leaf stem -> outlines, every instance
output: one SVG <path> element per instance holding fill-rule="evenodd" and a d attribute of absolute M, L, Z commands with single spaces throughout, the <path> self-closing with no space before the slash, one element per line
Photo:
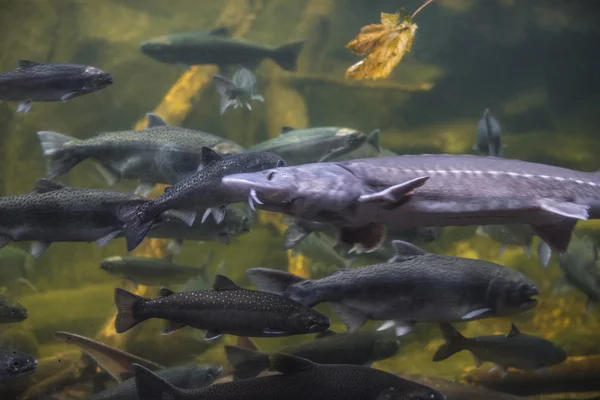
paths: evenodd
<path fill-rule="evenodd" d="M 423 9 L 429 4 L 435 0 L 427 0 L 411 15 L 411 20 Z"/>

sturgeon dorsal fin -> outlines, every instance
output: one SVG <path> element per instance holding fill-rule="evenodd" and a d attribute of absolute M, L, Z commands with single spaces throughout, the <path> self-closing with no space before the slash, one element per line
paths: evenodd
<path fill-rule="evenodd" d="M 520 332 L 517 327 L 516 327 L 514 323 L 512 324 L 511 325 L 511 330 L 507 335 L 507 337 L 514 337 L 520 334 Z"/>
<path fill-rule="evenodd" d="M 147 128 L 150 128 L 162 126 L 167 126 L 168 124 L 163 118 L 158 115 L 154 113 L 147 113 L 146 116 L 148 121 Z"/>
<path fill-rule="evenodd" d="M 282 126 L 280 134 L 283 134 L 296 130 L 296 128 L 289 126 Z"/>
<path fill-rule="evenodd" d="M 232 290 L 242 290 L 242 288 L 240 287 L 231 280 L 228 278 L 222 275 L 216 275 L 215 278 L 213 285 L 213 290 L 219 291 Z"/>
<path fill-rule="evenodd" d="M 174 294 L 174 291 L 166 287 L 161 287 L 158 292 L 158 296 L 161 297 L 166 297 L 171 295 Z"/>
<path fill-rule="evenodd" d="M 18 68 L 24 69 L 33 67 L 39 65 L 43 64 L 42 63 L 34 61 L 28 60 L 18 60 L 17 62 Z"/>
<path fill-rule="evenodd" d="M 62 184 L 58 182 L 56 182 L 46 178 L 42 178 L 38 180 L 34 189 L 34 192 L 39 193 L 45 193 L 66 188 L 67 186 Z"/>
<path fill-rule="evenodd" d="M 232 32 L 230 28 L 225 26 L 221 26 L 223 27 L 218 27 L 208 32 L 212 35 L 218 36 L 229 37 L 232 35 Z"/>
<path fill-rule="evenodd" d="M 392 246 L 394 251 L 394 255 L 390 261 L 391 262 L 399 261 L 403 261 L 411 258 L 428 254 L 426 251 L 418 247 L 411 243 L 399 240 L 392 240 Z"/>
<path fill-rule="evenodd" d="M 272 371 L 280 372 L 284 374 L 294 373 L 309 369 L 315 367 L 317 364 L 310 361 L 306 359 L 294 356 L 289 354 L 279 353 L 274 353 L 269 356 L 270 365 L 269 370 Z"/>
<path fill-rule="evenodd" d="M 202 147 L 202 165 L 206 165 L 213 162 L 220 161 L 223 157 L 222 155 L 208 147 Z"/>

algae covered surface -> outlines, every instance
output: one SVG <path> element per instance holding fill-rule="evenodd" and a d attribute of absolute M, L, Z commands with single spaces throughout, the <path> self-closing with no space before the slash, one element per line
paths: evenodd
<path fill-rule="evenodd" d="M 0 195 L 5 196 L 29 192 L 45 173 L 47 165 L 35 133 L 47 129 L 85 140 L 101 132 L 144 128 L 146 112 L 156 112 L 171 124 L 220 135 L 246 148 L 280 134 L 282 126 L 305 128 L 324 126 L 349 127 L 366 133 L 379 128 L 382 154 L 473 153 L 478 121 L 487 107 L 501 123 L 505 157 L 588 171 L 599 170 L 600 82 L 599 73 L 600 29 L 597 23 L 600 7 L 591 1 L 435 0 L 418 17 L 419 28 L 411 48 L 387 78 L 374 81 L 344 80 L 344 71 L 360 59 L 344 47 L 362 27 L 379 22 L 381 13 L 394 14 L 398 8 L 418 9 L 420 1 L 294 0 L 125 0 L 82 1 L 78 0 L 0 1 L 0 33 L 3 39 L 0 71 L 13 70 L 21 58 L 44 62 L 94 65 L 113 74 L 114 84 L 103 91 L 66 102 L 35 103 L 28 114 L 16 114 L 16 103 L 0 101 Z M 17 346 L 39 359 L 38 372 L 3 390 L 8 398 L 36 398 L 23 395 L 29 386 L 41 384 L 41 392 L 63 393 L 65 399 L 86 398 L 92 385 L 80 384 L 84 364 L 73 347 L 54 338 L 55 331 L 69 331 L 95 339 L 166 366 L 192 361 L 227 365 L 223 344 L 234 344 L 237 338 L 226 335 L 218 341 L 204 341 L 202 332 L 188 327 L 171 335 L 161 336 L 162 322 L 154 319 L 118 336 L 112 328 L 115 311 L 113 289 L 131 284 L 98 268 L 105 257 L 127 255 L 124 239 L 117 239 L 102 248 L 93 243 L 56 243 L 36 261 L 27 255 L 29 243 L 14 243 L 0 251 L 0 288 L 28 309 L 26 321 L 0 326 L 0 343 Z M 465 337 L 508 333 L 513 322 L 523 332 L 553 340 L 574 358 L 600 354 L 600 312 L 586 309 L 586 296 L 575 288 L 565 287 L 557 253 L 543 269 L 535 252 L 539 238 L 534 238 L 532 256 L 514 245 L 501 252 L 501 245 L 476 233 L 476 227 L 448 228 L 433 242 L 422 246 L 433 253 L 492 261 L 520 271 L 536 282 L 541 294 L 536 309 L 511 316 L 455 325 Z M 284 71 L 269 58 L 254 68 L 264 103 L 253 103 L 253 110 L 238 109 L 219 115 L 219 96 L 211 79 L 219 66 L 186 66 L 161 63 L 143 54 L 138 47 L 145 39 L 178 32 L 206 31 L 228 25 L 234 36 L 273 47 L 300 40 L 307 40 L 295 72 Z M 283 251 L 284 218 L 261 211 L 248 232 L 232 239 L 231 243 L 187 241 L 175 259 L 178 264 L 199 265 L 213 251 L 206 273 L 212 279 L 217 269 L 242 287 L 251 287 L 243 271 L 259 266 L 290 271 L 303 276 L 323 276 L 337 267 L 298 252 Z M 372 366 L 391 372 L 464 382 L 476 365 L 467 351 L 435 364 L 431 358 L 443 341 L 436 324 L 421 324 L 402 339 L 399 354 Z M 106 182 L 89 159 L 58 180 L 72 187 L 107 188 Z M 311 335 L 255 340 L 261 351 L 270 351 L 311 338 Z M 167 240 L 149 239 L 132 255 L 162 257 L 167 253 Z M 599 223 L 588 221 L 578 223 L 575 235 L 600 240 Z M 332 317 L 332 330 L 346 329 L 325 304 L 316 309 Z M 132 193 L 137 182 L 124 180 L 111 188 Z M 137 287 L 138 293 L 155 296 L 158 287 Z M 359 257 L 352 266 L 369 264 L 367 257 Z M 371 322 L 362 329 L 373 330 L 378 326 Z M 151 196 L 161 195 L 164 187 L 158 187 Z M 367 151 L 363 157 L 381 156 Z M 577 392 L 577 386 L 563 392 Z"/>

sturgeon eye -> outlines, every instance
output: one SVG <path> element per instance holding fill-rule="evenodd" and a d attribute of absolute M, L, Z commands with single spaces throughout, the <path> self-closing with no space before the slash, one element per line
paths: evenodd
<path fill-rule="evenodd" d="M 286 162 L 283 160 L 278 160 L 276 166 L 276 168 L 285 167 L 287 166 Z"/>

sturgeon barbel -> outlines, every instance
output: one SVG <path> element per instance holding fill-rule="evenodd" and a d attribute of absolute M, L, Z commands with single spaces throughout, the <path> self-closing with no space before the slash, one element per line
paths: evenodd
<path fill-rule="evenodd" d="M 559 252 L 566 251 L 573 228 L 578 220 L 594 219 L 600 217 L 600 173 L 577 171 L 559 167 L 516 160 L 485 156 L 440 154 L 442 155 L 414 155 L 311 164 L 226 176 L 222 181 L 222 187 L 230 189 L 232 198 L 244 194 L 253 202 L 259 201 L 261 208 L 315 221 L 331 223 L 340 229 L 340 240 L 345 243 L 358 245 L 370 251 L 377 249 L 385 236 L 385 228 L 440 226 L 455 226 L 524 223 L 530 224 L 537 235 Z"/>

